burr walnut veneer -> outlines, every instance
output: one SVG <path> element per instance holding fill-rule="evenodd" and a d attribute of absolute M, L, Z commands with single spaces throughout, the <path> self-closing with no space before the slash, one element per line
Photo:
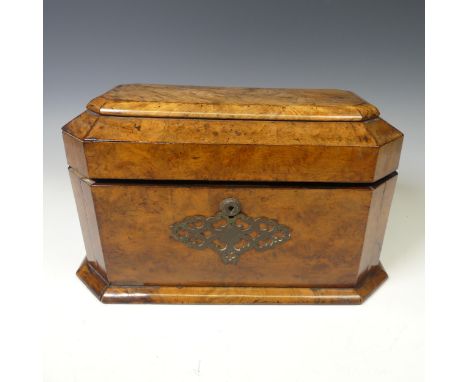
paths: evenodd
<path fill-rule="evenodd" d="M 64 126 L 63 135 L 71 179 L 86 248 L 86 257 L 77 275 L 102 302 L 126 303 L 234 303 L 359 304 L 387 278 L 379 260 L 387 220 L 395 185 L 403 135 L 379 117 L 379 110 L 351 92 L 326 89 L 274 89 L 228 88 L 134 84 L 119 86 L 91 101 L 86 111 Z"/>

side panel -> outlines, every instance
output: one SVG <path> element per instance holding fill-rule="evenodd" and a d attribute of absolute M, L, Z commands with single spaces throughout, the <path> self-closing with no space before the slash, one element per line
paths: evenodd
<path fill-rule="evenodd" d="M 400 155 L 402 148 L 403 140 L 403 136 L 397 139 L 382 146 L 379 150 L 377 163 L 375 173 L 374 181 L 377 181 L 391 172 L 396 170 L 399 164 Z"/>
<path fill-rule="evenodd" d="M 88 171 L 84 149 L 84 143 L 79 139 L 71 135 L 64 131 L 62 134 L 65 150 L 68 165 L 72 168 L 76 169 L 79 173 L 88 178 Z"/>
<path fill-rule="evenodd" d="M 94 206 L 94 203 L 91 191 L 91 184 L 93 183 L 86 179 L 84 181 L 73 169 L 69 169 L 69 173 L 73 190 L 76 203 L 86 251 L 86 258 L 97 271 L 99 271 L 102 276 L 106 276 L 106 269 L 104 255 L 102 249 Z"/>
<path fill-rule="evenodd" d="M 361 262 L 359 269 L 359 276 L 360 278 L 364 277 L 367 271 L 371 268 L 378 265 L 390 209 L 397 179 L 396 175 L 384 183 L 377 186 L 373 193 L 366 232 Z"/>
<path fill-rule="evenodd" d="M 205 185 L 96 183 L 91 186 L 105 260 L 108 280 L 112 285 L 221 286 L 300 286 L 304 287 L 333 286 L 345 287 L 356 285 L 373 190 L 370 186 L 337 188 L 333 187 L 322 188 L 291 186 L 270 187 L 258 185 Z M 274 219 L 290 228 L 292 239 L 274 248 L 261 252 L 251 250 L 241 255 L 238 264 L 224 264 L 217 253 L 211 249 L 198 250 L 190 248 L 170 237 L 170 226 L 186 217 L 197 215 L 212 216 L 218 212 L 220 202 L 227 197 L 234 197 L 240 201 L 243 213 L 254 218 L 263 216 Z"/>

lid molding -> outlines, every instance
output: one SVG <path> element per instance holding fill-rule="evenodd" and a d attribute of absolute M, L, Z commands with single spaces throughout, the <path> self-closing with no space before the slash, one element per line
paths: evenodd
<path fill-rule="evenodd" d="M 184 181 L 188 180 L 211 181 L 360 183 L 372 183 L 397 170 L 403 135 L 398 130 L 379 118 L 363 122 L 312 122 L 195 120 L 102 116 L 86 111 L 63 127 L 68 164 L 90 179 L 163 180 Z"/>
<path fill-rule="evenodd" d="M 242 88 L 164 85 L 131 84 L 120 85 L 89 102 L 86 108 L 100 115 L 134 117 L 213 119 L 270 120 L 315 121 L 363 121 L 378 117 L 380 113 L 377 108 L 350 91 L 331 89 L 293 89 L 271 88 Z"/>

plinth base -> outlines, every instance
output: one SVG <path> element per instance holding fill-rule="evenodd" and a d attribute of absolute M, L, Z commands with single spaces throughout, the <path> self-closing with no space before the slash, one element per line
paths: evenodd
<path fill-rule="evenodd" d="M 109 284 L 85 259 L 77 272 L 78 276 L 100 301 L 104 303 L 149 303 L 172 304 L 362 304 L 388 277 L 381 264 L 371 269 L 364 279 L 354 288 L 304 288 L 286 287 L 282 288 L 276 287 L 186 287 L 164 286 L 125 286 Z"/>

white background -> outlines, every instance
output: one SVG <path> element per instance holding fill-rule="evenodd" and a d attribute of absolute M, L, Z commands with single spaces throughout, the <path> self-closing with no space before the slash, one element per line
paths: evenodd
<path fill-rule="evenodd" d="M 99 304 L 73 274 L 83 255 L 77 218 L 70 202 L 70 190 L 57 199 L 53 206 L 45 205 L 62 224 L 54 224 L 55 229 L 45 233 L 56 238 L 46 246 L 44 270 L 45 286 L 41 288 L 41 164 L 39 119 L 41 115 L 41 28 L 39 2 L 18 2 L 6 9 L 4 15 L 14 12 L 21 18 L 5 17 L 1 32 L 7 57 L 2 63 L 5 88 L 1 95 L 8 112 L 3 113 L 3 146 L 1 150 L 4 186 L 3 225 L 4 257 L 2 279 L 4 296 L 1 345 L 4 351 L 1 380 L 90 381 L 204 380 L 381 381 L 423 381 L 424 338 L 423 245 L 420 222 L 414 222 L 416 212 L 412 206 L 421 195 L 400 179 L 381 257 L 391 278 L 362 306 L 338 307 L 308 306 L 112 306 Z M 466 46 L 465 12 L 453 8 L 453 2 L 446 1 L 435 9 L 432 2 L 428 10 L 428 97 L 427 101 L 429 222 L 427 227 L 428 325 L 427 375 L 433 381 L 466 379 L 465 352 L 467 318 L 463 293 L 466 289 L 466 156 L 466 122 L 463 113 L 466 108 Z M 24 97 L 26 87 L 29 101 L 25 114 Z M 40 341 L 43 349 L 43 370 L 41 375 Z"/>

